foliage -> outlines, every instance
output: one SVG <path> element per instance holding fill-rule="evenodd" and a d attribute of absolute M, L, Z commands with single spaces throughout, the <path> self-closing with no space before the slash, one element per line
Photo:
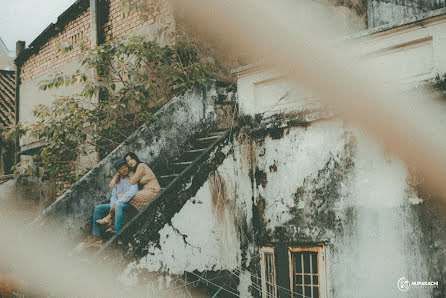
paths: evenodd
<path fill-rule="evenodd" d="M 99 153 L 100 158 L 104 157 L 145 122 L 156 120 L 154 113 L 163 104 L 194 85 L 205 85 L 213 73 L 213 65 L 200 61 L 195 49 L 189 43 L 180 41 L 172 46 L 163 46 L 145 40 L 141 37 L 135 36 L 125 40 L 116 40 L 90 50 L 80 61 L 84 71 L 78 70 L 73 74 L 56 73 L 47 80 L 41 82 L 40 89 L 44 91 L 65 86 L 82 86 L 80 93 L 70 96 L 58 97 L 49 105 L 36 105 L 32 115 L 38 120 L 34 123 L 20 123 L 4 136 L 25 136 L 40 140 L 45 144 L 40 155 L 40 161 L 44 170 L 56 176 L 69 161 L 74 161 L 80 155 L 88 155 Z"/>
<path fill-rule="evenodd" d="M 66 42 L 58 44 L 57 49 L 55 50 L 62 52 L 60 53 L 64 54 L 72 50 L 73 48 L 73 44 L 72 44 L 68 42 Z"/>
<path fill-rule="evenodd" d="M 215 66 L 214 78 L 218 81 L 227 83 L 236 86 L 235 78 L 232 74 L 232 70 L 246 64 L 254 63 L 257 61 L 251 61 L 248 54 L 239 52 L 236 54 L 228 48 L 223 47 L 219 41 L 218 36 L 208 35 L 204 29 L 197 28 L 191 23 L 189 18 L 183 14 L 182 9 L 169 9 L 169 13 L 175 20 L 175 38 L 179 37 L 187 40 L 194 45 L 195 51 L 200 56 L 202 60 L 206 60 Z M 160 8 L 166 4 L 158 0 L 120 0 L 122 11 L 126 14 L 137 15 L 142 21 L 153 20 L 157 21 L 160 14 Z M 166 32 L 167 37 L 170 32 Z"/>
<path fill-rule="evenodd" d="M 2 136 L 4 135 L 0 135 L 0 157 L 2 161 L 2 166 L 4 167 L 0 170 L 3 170 L 4 174 L 11 174 L 12 172 L 12 168 L 14 164 L 15 152 L 15 144 L 14 140 L 9 139 L 7 140 Z"/>
<path fill-rule="evenodd" d="M 26 176 L 34 176 L 38 175 L 38 168 L 35 163 L 34 163 L 32 158 L 27 158 L 22 160 L 15 165 L 13 167 L 14 175 L 15 179 L 17 179 Z"/>
<path fill-rule="evenodd" d="M 436 89 L 443 91 L 443 92 L 446 91 L 446 74 L 441 75 L 443 76 L 437 75 L 435 78 L 432 82 L 432 86 Z"/>
<path fill-rule="evenodd" d="M 127 14 L 132 11 L 139 11 L 139 15 L 141 19 L 145 21 L 149 19 L 149 18 L 153 13 L 153 8 L 154 8 L 152 0 L 121 0 L 121 4 L 124 14 Z"/>

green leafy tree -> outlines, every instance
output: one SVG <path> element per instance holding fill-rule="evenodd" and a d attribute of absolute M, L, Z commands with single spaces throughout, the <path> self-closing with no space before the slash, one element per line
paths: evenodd
<path fill-rule="evenodd" d="M 157 120 L 154 114 L 165 102 L 195 85 L 205 85 L 214 72 L 214 65 L 200 60 L 196 49 L 187 42 L 181 41 L 172 46 L 163 46 L 146 40 L 141 37 L 135 36 L 125 40 L 115 40 L 88 51 L 80 61 L 84 71 L 79 70 L 69 75 L 58 72 L 40 84 L 40 89 L 45 90 L 79 84 L 83 86 L 81 93 L 56 98 L 50 105 L 37 105 L 32 113 L 37 121 L 33 123 L 21 123 L 6 133 L 6 136 L 26 136 L 41 140 L 45 144 L 40 153 L 40 163 L 45 173 L 55 176 L 60 174 L 67 162 L 74 161 L 79 155 L 97 153 L 102 159 L 145 122 Z M 73 176 L 63 178 L 70 184 L 77 179 Z"/>

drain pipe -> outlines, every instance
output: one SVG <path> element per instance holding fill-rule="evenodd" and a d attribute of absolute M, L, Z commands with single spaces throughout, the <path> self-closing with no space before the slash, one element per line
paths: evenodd
<path fill-rule="evenodd" d="M 20 92 L 20 85 L 21 81 L 20 77 L 21 69 L 21 63 L 22 63 L 19 58 L 21 54 L 25 49 L 25 41 L 17 41 L 16 46 L 16 50 L 15 69 L 16 67 L 15 74 L 15 123 L 16 127 L 19 122 Z M 15 143 L 15 164 L 17 164 L 20 160 L 20 141 L 19 136 L 16 136 Z"/>
<path fill-rule="evenodd" d="M 109 3 L 103 0 L 90 0 L 90 41 L 91 49 L 95 48 L 102 44 L 104 36 L 103 27 L 103 23 L 104 5 L 110 5 Z M 92 102 L 97 104 L 102 96 L 101 91 L 100 91 L 92 97 Z M 92 71 L 92 75 L 95 81 L 98 81 L 99 75 L 94 68 Z M 96 162 L 100 162 L 100 156 L 98 151 L 94 157 Z"/>
<path fill-rule="evenodd" d="M 90 0 L 90 39 L 91 47 L 92 49 L 97 47 L 100 43 L 101 34 L 100 29 L 101 25 L 99 19 L 100 13 L 100 9 L 99 0 Z"/>

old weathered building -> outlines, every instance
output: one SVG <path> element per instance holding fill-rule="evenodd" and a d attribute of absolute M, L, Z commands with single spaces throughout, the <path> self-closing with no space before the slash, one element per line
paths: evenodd
<path fill-rule="evenodd" d="M 168 296 L 185 286 L 199 288 L 206 296 L 230 297 L 444 297 L 446 290 L 446 221 L 444 204 L 419 189 L 405 164 L 368 138 L 360 129 L 350 126 L 322 107 L 321 103 L 309 93 L 291 87 L 282 75 L 256 63 L 233 70 L 237 89 L 218 82 L 210 82 L 208 88 L 192 90 L 166 104 L 157 114 L 158 121 L 145 124 L 42 213 L 32 224 L 32 228 L 57 235 L 59 240 L 77 247 L 91 232 L 91 220 L 94 206 L 109 200 L 108 182 L 114 177 L 113 161 L 129 151 L 134 152 L 154 170 L 163 191 L 140 213 L 95 253 L 96 258 L 121 265 L 118 279 L 126 285 L 145 284 L 149 294 L 152 289 L 166 290 Z M 25 49 L 19 44 L 19 54 L 15 61 L 18 74 L 18 98 L 14 97 L 14 71 L 0 71 L 0 104 L 0 122 L 4 127 L 14 122 L 17 102 L 18 121 L 33 121 L 32 107 L 38 103 L 49 104 L 56 94 L 71 94 L 77 91 L 76 87 L 43 92 L 38 89 L 39 82 L 58 71 L 70 73 L 78 69 L 82 44 L 92 47 L 116 38 L 138 33 L 161 43 L 170 41 L 176 25 L 167 0 L 153 1 L 148 18 L 142 19 L 137 11 L 125 13 L 119 0 L 78 0 Z M 359 54 L 387 67 L 397 74 L 396 80 L 408 89 L 430 85 L 446 73 L 446 10 L 443 1 L 328 1 L 337 4 L 343 3 L 357 13 L 362 27 L 367 21 L 369 29 L 352 35 L 349 39 L 361 44 Z M 43 145 L 39 140 L 23 138 L 20 142 L 22 155 L 33 154 Z M 42 190 L 30 184 L 20 195 L 31 197 L 42 195 Z M 10 197 L 17 188 L 11 183 L 3 194 Z M 418 288 L 416 282 L 430 283 Z"/>
<path fill-rule="evenodd" d="M 217 292 L 229 297 L 444 297 L 446 269 L 445 206 L 438 200 L 420 191 L 403 162 L 387 153 L 360 130 L 349 126 L 324 109 L 318 100 L 311 95 L 291 87 L 284 77 L 259 65 L 248 65 L 233 71 L 237 78 L 237 91 L 213 83 L 205 90 L 193 90 L 173 100 L 157 113 L 158 121 L 139 129 L 33 222 L 35 229 L 49 230 L 74 246 L 90 233 L 92 210 L 96 204 L 106 201 L 109 195 L 107 184 L 113 175 L 112 161 L 131 150 L 150 164 L 160 181 L 163 191 L 139 214 L 101 248 L 96 256 L 122 264 L 121 281 L 129 285 L 146 282 L 148 288 L 176 288 L 192 283 L 211 295 Z M 389 65 L 398 76 L 395 80 L 411 89 L 429 84 L 446 73 L 446 9 L 441 9 L 358 33 L 350 38 L 362 44 L 360 53 L 378 63 Z M 429 282 L 422 287 L 417 287 L 417 282 Z"/>
<path fill-rule="evenodd" d="M 10 51 L 8 49 L 1 38 L 0 39 L 0 69 L 5 70 L 13 70 L 13 53 Z"/>
<path fill-rule="evenodd" d="M 0 127 L 4 128 L 14 124 L 15 118 L 15 72 L 7 70 L 0 70 Z"/>
<path fill-rule="evenodd" d="M 78 93 L 82 90 L 81 84 L 57 89 L 43 91 L 39 89 L 41 82 L 48 79 L 56 73 L 60 72 L 70 75 L 81 69 L 80 60 L 85 53 L 82 48 L 90 49 L 114 39 L 128 37 L 135 34 L 142 35 L 151 40 L 161 43 L 169 42 L 172 38 L 172 31 L 175 25 L 169 9 L 168 1 L 162 0 L 153 3 L 150 11 L 145 13 L 143 19 L 141 11 L 135 10 L 127 12 L 123 9 L 121 0 L 78 0 L 59 16 L 56 23 L 51 23 L 26 49 L 23 42 L 18 42 L 18 55 L 15 60 L 18 75 L 17 110 L 16 121 L 32 123 L 36 121 L 33 112 L 36 105 L 41 104 L 49 105 L 57 97 L 71 95 Z M 99 161 L 97 154 L 79 156 L 78 160 L 74 162 L 67 162 L 55 182 L 58 190 L 65 190 L 70 186 L 60 178 L 65 175 L 72 176 L 81 173 Z M 42 141 L 28 136 L 20 137 L 17 154 L 23 159 L 38 154 L 44 145 Z"/>
<path fill-rule="evenodd" d="M 0 131 L 3 131 L 9 127 L 15 124 L 15 72 L 8 70 L 0 70 Z M 6 140 L 2 136 L 0 146 L 0 174 L 4 174 L 9 173 L 14 161 L 14 143 L 10 140 Z"/>
<path fill-rule="evenodd" d="M 58 90 L 44 91 L 39 90 L 39 82 L 48 79 L 50 75 L 59 72 L 70 74 L 81 68 L 79 60 L 82 56 L 82 45 L 91 48 L 115 38 L 121 38 L 136 34 L 145 35 L 148 39 L 163 43 L 169 41 L 174 24 L 169 10 L 168 1 L 156 1 L 149 14 L 142 18 L 140 12 L 136 10 L 128 12 L 123 11 L 121 0 L 78 0 L 62 14 L 58 18 L 57 22 L 48 26 L 27 48 L 21 51 L 15 62 L 19 72 L 19 76 L 18 121 L 34 122 L 32 112 L 34 105 L 51 103 L 56 95 L 60 96 L 72 94 L 79 91 L 81 87 L 71 87 Z M 26 154 L 33 152 L 41 145 L 38 140 L 23 137 L 20 141 L 21 153 Z"/>
<path fill-rule="evenodd" d="M 0 37 L 0 131 L 2 131 L 15 123 L 15 73 L 13 65 L 13 56 Z M 13 143 L 2 138 L 0 138 L 0 174 L 9 173 L 14 161 L 14 148 Z"/>

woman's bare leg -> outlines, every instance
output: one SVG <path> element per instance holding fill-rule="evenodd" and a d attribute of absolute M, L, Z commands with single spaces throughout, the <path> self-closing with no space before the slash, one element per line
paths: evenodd
<path fill-rule="evenodd" d="M 112 216 L 110 212 L 108 215 L 101 219 L 95 221 L 98 222 L 96 223 L 103 224 L 110 223 L 112 218 Z"/>
<path fill-rule="evenodd" d="M 106 232 L 110 232 L 114 230 L 115 222 L 115 216 L 114 211 L 109 213 L 111 215 L 111 219 L 108 224 L 108 228 L 107 228 Z"/>
<path fill-rule="evenodd" d="M 110 225 L 114 220 L 114 215 L 115 209 L 113 208 L 111 208 L 108 215 L 105 217 L 101 219 L 96 221 L 97 222 L 100 224 L 108 224 Z"/>
<path fill-rule="evenodd" d="M 106 230 L 106 232 L 112 232 L 114 229 L 114 222 L 115 221 L 111 222 Z"/>

